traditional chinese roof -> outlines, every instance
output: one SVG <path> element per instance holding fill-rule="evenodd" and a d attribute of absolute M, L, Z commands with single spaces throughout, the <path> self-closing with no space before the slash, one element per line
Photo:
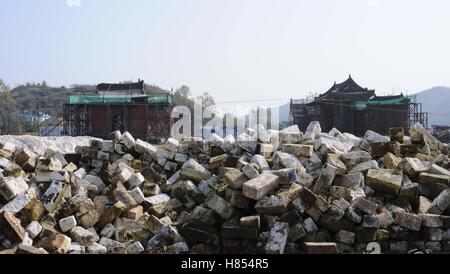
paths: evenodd
<path fill-rule="evenodd" d="M 135 91 L 133 92 L 139 91 L 144 94 L 144 82 L 145 81 L 141 80 L 140 81 L 132 83 L 121 83 L 117 84 L 111 83 L 102 83 L 98 85 L 97 86 L 97 90 L 100 92 L 122 91 L 126 92 L 127 91 Z"/>
<path fill-rule="evenodd" d="M 375 95 L 375 90 L 369 90 L 368 88 L 364 88 L 357 84 L 350 75 L 348 79 L 343 82 L 338 84 L 335 82 L 333 86 L 326 92 L 318 96 L 314 101 L 321 101 L 332 98 L 338 97 L 338 98 L 351 100 L 352 99 L 356 100 L 367 99 Z"/>

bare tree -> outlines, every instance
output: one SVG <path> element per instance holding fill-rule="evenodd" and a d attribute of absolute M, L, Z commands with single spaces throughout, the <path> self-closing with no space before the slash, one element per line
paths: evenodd
<path fill-rule="evenodd" d="M 15 129 L 15 125 L 17 125 L 17 121 L 13 115 L 13 113 L 17 108 L 17 103 L 13 97 L 11 92 L 9 88 L 4 81 L 0 79 L 0 128 L 2 134 L 11 134 Z"/>
<path fill-rule="evenodd" d="M 188 86 L 184 85 L 183 86 L 179 88 L 175 91 L 174 96 L 178 96 L 184 98 L 189 98 L 191 95 L 190 88 Z"/>
<path fill-rule="evenodd" d="M 197 99 L 200 103 L 201 102 L 203 108 L 205 108 L 215 106 L 215 101 L 214 99 L 209 93 L 205 92 L 202 95 L 197 97 Z"/>

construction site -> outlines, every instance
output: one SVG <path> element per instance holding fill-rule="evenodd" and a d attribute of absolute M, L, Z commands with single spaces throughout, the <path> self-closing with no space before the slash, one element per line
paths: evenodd
<path fill-rule="evenodd" d="M 422 111 L 422 103 L 417 103 L 414 96 L 405 96 L 402 94 L 391 96 L 377 96 L 374 90 L 363 88 L 354 81 L 350 75 L 347 80 L 339 84 L 335 82 L 329 90 L 315 98 L 299 100 L 291 100 L 290 109 L 290 122 L 299 126 L 300 130 L 305 130 L 311 121 L 319 121 L 324 129 L 328 131 L 335 127 L 358 136 L 363 136 L 366 130 L 372 130 L 384 134 L 388 134 L 390 128 L 395 127 L 411 128 L 414 124 L 419 123 L 428 129 L 428 113 Z"/>
<path fill-rule="evenodd" d="M 170 93 L 147 93 L 143 82 L 120 84 L 98 84 L 96 94 L 70 95 L 64 105 L 64 137 L 0 136 L 0 254 L 381 254 L 450 253 L 450 178 L 449 145 L 436 139 L 427 129 L 427 116 L 413 98 L 401 95 L 385 97 L 376 96 L 374 90 L 359 87 L 351 78 L 312 100 L 291 101 L 291 125 L 279 130 L 267 128 L 262 124 L 223 136 L 210 131 L 206 138 L 181 136 L 178 140 L 171 135 L 173 102 Z"/>
<path fill-rule="evenodd" d="M 450 1 L 364 0 L 342 1 L 325 0 L 319 1 L 292 0 L 136 1 L 64 0 L 12 1 L 0 1 L 0 26 L 3 40 L 0 44 L 0 259 L 15 272 L 58 271 L 96 272 L 117 273 L 138 271 L 167 273 L 188 272 L 252 272 L 311 271 L 335 272 L 349 267 L 355 271 L 408 272 L 407 267 L 425 266 L 428 270 L 445 262 L 445 257 L 428 255 L 450 254 L 450 78 L 448 74 L 450 38 L 448 34 Z M 372 255 L 413 255 L 392 257 L 392 264 Z M 421 263 L 417 258 L 436 258 L 435 262 Z M 401 261 L 408 256 L 414 262 Z M 363 265 L 357 271 L 355 261 Z"/>

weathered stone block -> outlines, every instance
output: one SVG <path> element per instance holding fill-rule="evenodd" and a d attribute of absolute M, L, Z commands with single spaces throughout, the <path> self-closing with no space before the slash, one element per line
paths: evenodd
<path fill-rule="evenodd" d="M 77 226 L 77 222 L 74 215 L 68 217 L 60 219 L 59 221 L 59 225 L 62 232 L 67 232 L 71 230 Z"/>
<path fill-rule="evenodd" d="M 422 221 L 422 226 L 428 228 L 439 228 L 443 226 L 442 220 L 440 215 L 430 214 L 418 214 L 417 216 L 421 218 L 422 218 L 423 222 Z"/>
<path fill-rule="evenodd" d="M 123 203 L 119 201 L 111 207 L 109 208 L 101 215 L 97 224 L 100 228 L 104 228 L 107 224 L 113 223 L 116 218 L 120 216 L 120 215 L 126 208 L 126 207 Z"/>
<path fill-rule="evenodd" d="M 325 214 L 320 217 L 319 222 L 320 226 L 321 226 L 325 228 L 329 231 L 333 233 L 335 233 L 341 229 L 340 221 L 336 218 L 330 215 L 326 214 Z"/>
<path fill-rule="evenodd" d="M 231 204 L 222 198 L 214 194 L 206 201 L 206 205 L 211 209 L 215 211 L 218 214 L 224 219 L 230 219 L 234 213 L 234 209 Z"/>
<path fill-rule="evenodd" d="M 220 243 L 220 239 L 217 231 L 212 227 L 208 225 L 201 222 L 195 221 L 189 221 L 183 225 L 180 230 L 180 234 L 189 241 L 202 243 L 216 245 Z"/>
<path fill-rule="evenodd" d="M 318 227 L 317 226 L 312 218 L 306 218 L 303 223 L 305 231 L 308 233 L 314 233 L 318 231 Z"/>
<path fill-rule="evenodd" d="M 433 201 L 429 206 L 427 213 L 440 215 L 441 214 L 450 206 L 450 189 L 446 189 L 440 193 Z"/>
<path fill-rule="evenodd" d="M 404 129 L 400 127 L 395 127 L 397 128 L 391 128 L 389 129 L 390 137 L 391 142 L 396 142 L 403 143 L 404 139 Z"/>
<path fill-rule="evenodd" d="M 366 228 L 380 228 L 380 221 L 377 216 L 364 215 L 362 222 L 362 226 Z"/>
<path fill-rule="evenodd" d="M 400 213 L 395 214 L 395 222 L 400 225 L 400 226 L 408 229 L 414 231 L 420 231 L 421 226 L 422 222 L 422 218 L 421 218 L 416 215 L 404 212 L 400 212 Z"/>
<path fill-rule="evenodd" d="M 306 237 L 306 232 L 302 224 L 300 223 L 298 223 L 293 226 L 292 225 L 289 229 L 288 237 L 290 241 L 297 241 L 305 237 Z"/>
<path fill-rule="evenodd" d="M 21 222 L 19 219 L 14 216 L 15 215 L 9 212 L 5 211 L 2 213 L 0 213 L 0 230 L 1 230 L 8 236 L 10 241 L 16 242 L 20 242 L 24 240 L 26 232 L 24 228 L 22 227 Z"/>
<path fill-rule="evenodd" d="M 323 214 L 318 208 L 314 206 L 309 206 L 305 211 L 305 213 L 309 216 L 317 223 Z"/>
<path fill-rule="evenodd" d="M 278 176 L 274 175 L 270 173 L 264 173 L 257 177 L 243 184 L 243 192 L 245 196 L 254 200 L 260 200 L 270 192 L 274 190 L 278 187 Z"/>
<path fill-rule="evenodd" d="M 240 225 L 243 227 L 253 227 L 260 228 L 261 223 L 260 216 L 258 215 L 253 215 L 255 216 L 250 216 L 242 217 L 240 220 Z"/>
<path fill-rule="evenodd" d="M 448 176 L 450 177 L 450 171 L 444 168 L 437 165 L 438 164 L 433 164 L 430 168 L 428 172 L 434 174 Z"/>
<path fill-rule="evenodd" d="M 352 207 L 360 210 L 368 215 L 373 215 L 376 211 L 378 207 L 379 206 L 375 203 L 374 203 L 363 197 L 361 197 L 352 201 L 351 205 Z"/>
<path fill-rule="evenodd" d="M 351 189 L 343 187 L 337 186 L 331 186 L 330 189 L 330 196 L 336 199 L 340 199 L 351 200 Z"/>
<path fill-rule="evenodd" d="M 364 183 L 364 174 L 359 172 L 355 173 L 353 173 L 342 176 L 336 176 L 336 177 L 333 183 L 334 186 L 338 186 L 347 188 L 352 189 L 361 187 Z"/>
<path fill-rule="evenodd" d="M 127 254 L 140 254 L 144 252 L 145 250 L 145 249 L 139 241 L 137 241 L 127 246 Z"/>
<path fill-rule="evenodd" d="M 376 190 L 384 192 L 395 195 L 399 194 L 403 179 L 403 175 L 399 172 L 395 170 L 391 170 L 383 169 L 380 170 L 376 169 L 369 169 L 367 175 L 366 180 L 366 184 Z"/>
<path fill-rule="evenodd" d="M 289 225 L 286 223 L 277 222 L 271 229 L 269 238 L 265 246 L 265 253 L 268 254 L 283 254 L 286 244 L 288 236 L 289 230 Z"/>
<path fill-rule="evenodd" d="M 144 212 L 143 208 L 142 206 L 138 206 L 127 210 L 122 214 L 124 218 L 130 219 L 133 220 L 139 220 L 142 216 Z"/>
<path fill-rule="evenodd" d="M 141 185 L 145 180 L 145 179 L 141 173 L 135 173 L 127 180 L 128 186 L 129 184 L 130 189 L 132 189 Z"/>
<path fill-rule="evenodd" d="M 238 189 L 242 188 L 242 185 L 248 180 L 244 173 L 243 174 L 240 170 L 233 168 L 222 168 L 221 171 L 221 175 L 225 180 L 226 183 L 233 188 Z"/>
<path fill-rule="evenodd" d="M 134 148 L 136 142 L 134 138 L 129 132 L 126 132 L 122 134 L 120 138 L 120 142 L 126 146 L 128 150 Z"/>
<path fill-rule="evenodd" d="M 307 254 L 337 254 L 337 248 L 336 243 L 327 242 L 305 242 L 305 246 Z"/>
<path fill-rule="evenodd" d="M 373 169 L 379 169 L 378 163 L 374 160 L 370 160 L 370 161 L 359 163 L 361 164 L 358 164 L 352 168 L 350 169 L 348 173 L 355 173 L 359 172 L 363 173 L 367 173 L 368 170 Z"/>
<path fill-rule="evenodd" d="M 287 208 L 285 203 L 281 197 L 273 195 L 271 195 L 263 198 L 256 203 L 255 208 L 256 212 L 260 214 L 278 215 L 287 211 Z"/>
<path fill-rule="evenodd" d="M 208 179 L 211 175 L 210 171 L 209 171 L 193 159 L 191 158 L 183 164 L 180 175 L 181 177 L 182 178 L 194 181 L 195 182 L 200 182 L 200 181 Z"/>
<path fill-rule="evenodd" d="M 68 189 L 68 185 L 64 184 L 63 182 L 53 181 L 41 198 L 41 199 L 46 210 L 51 213 L 56 210 L 65 195 L 65 194 Z"/>
<path fill-rule="evenodd" d="M 346 219 L 347 219 L 357 224 L 361 223 L 363 217 L 363 213 L 360 212 L 356 209 L 352 207 L 349 207 L 345 215 Z"/>
<path fill-rule="evenodd" d="M 9 201 L 13 199 L 17 196 L 24 193 L 28 190 L 29 186 L 28 185 L 23 178 L 19 178 L 7 177 L 6 178 L 2 178 L 3 183 L 1 184 L 0 185 L 0 195 L 7 201 Z"/>
<path fill-rule="evenodd" d="M 229 222 L 225 222 L 222 224 L 221 233 L 221 237 L 227 239 L 253 240 L 258 238 L 258 228 L 256 227 L 244 227 L 233 221 L 227 221 Z"/>
<path fill-rule="evenodd" d="M 443 175 L 434 174 L 426 172 L 421 172 L 423 173 L 420 173 L 417 179 L 417 182 L 424 184 L 443 184 L 447 186 L 449 186 L 450 178 L 449 176 Z"/>
<path fill-rule="evenodd" d="M 384 155 L 383 160 L 384 167 L 387 169 L 397 169 L 400 164 L 402 160 L 401 158 L 395 155 L 390 152 L 389 152 Z"/>
<path fill-rule="evenodd" d="M 325 164 L 319 177 L 315 184 L 313 192 L 317 194 L 320 194 L 329 192 L 329 190 L 337 173 L 338 169 L 335 167 L 331 165 L 327 164 Z"/>
<path fill-rule="evenodd" d="M 285 152 L 294 155 L 298 157 L 311 157 L 311 156 L 313 153 L 314 147 L 309 145 L 293 144 L 284 144 L 283 147 L 283 152 Z"/>
<path fill-rule="evenodd" d="M 6 211 L 10 212 L 14 214 L 18 213 L 19 212 L 27 206 L 31 201 L 32 200 L 29 194 L 25 193 L 17 196 L 11 201 L 4 206 L 2 207 L 0 207 L 0 213 Z"/>
<path fill-rule="evenodd" d="M 399 166 L 403 171 L 406 174 L 411 177 L 415 177 L 421 173 L 426 171 L 427 169 L 419 159 L 415 158 L 410 158 L 406 157 L 408 158 L 403 159 Z"/>
<path fill-rule="evenodd" d="M 346 165 L 342 162 L 338 154 L 328 153 L 327 156 L 327 164 L 328 164 L 337 168 L 337 172 L 336 175 L 342 176 L 346 174 L 347 169 Z"/>
<path fill-rule="evenodd" d="M 87 230 L 82 227 L 79 226 L 74 228 L 70 231 L 70 235 L 73 237 L 71 238 L 80 244 L 80 245 L 87 246 L 94 244 L 96 238 L 94 237 L 97 235 L 95 235 L 91 232 Z"/>
<path fill-rule="evenodd" d="M 343 230 L 339 230 L 335 235 L 336 242 L 337 241 L 345 244 L 352 245 L 354 244 L 356 238 L 356 234 L 352 232 Z"/>

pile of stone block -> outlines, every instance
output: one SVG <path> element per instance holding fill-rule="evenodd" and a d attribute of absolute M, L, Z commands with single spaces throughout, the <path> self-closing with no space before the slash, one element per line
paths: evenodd
<path fill-rule="evenodd" d="M 392 128 L 388 137 L 369 130 L 362 138 L 334 129 L 327 133 L 322 132 L 319 122 L 312 122 L 304 134 L 296 125 L 279 131 L 266 129 L 261 125 L 237 136 L 221 137 L 213 133 L 206 139 L 199 138 L 169 139 L 165 145 L 155 146 L 133 137 L 130 133 L 113 132 L 110 140 L 91 139 L 88 146 L 77 146 L 73 152 L 64 154 L 50 146 L 41 154 L 8 142 L 0 143 L 0 253 L 35 254 L 59 253 L 64 254 L 142 254 L 220 253 L 271 254 L 296 253 L 370 253 L 373 246 L 378 246 L 382 253 L 450 252 L 450 172 L 448 144 L 441 143 L 419 124 L 414 125 L 406 136 L 403 128 Z"/>

